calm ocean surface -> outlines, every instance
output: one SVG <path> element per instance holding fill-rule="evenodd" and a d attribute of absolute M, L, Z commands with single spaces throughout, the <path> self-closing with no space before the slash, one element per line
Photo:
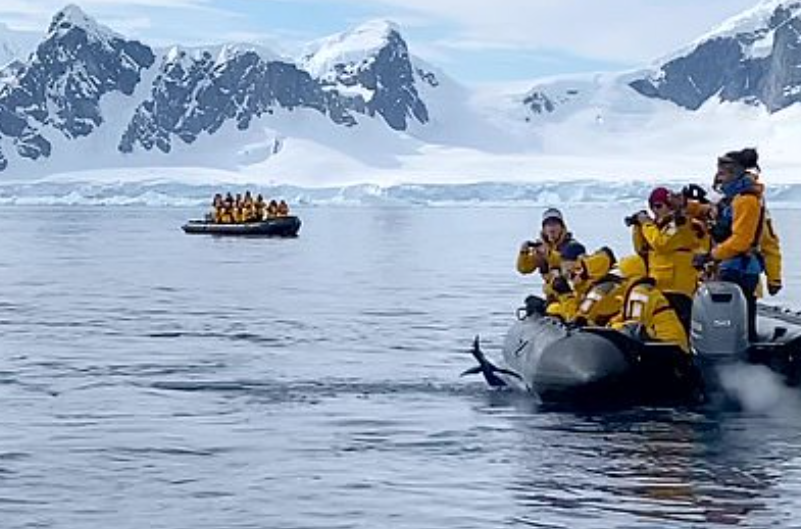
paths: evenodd
<path fill-rule="evenodd" d="M 641 409 L 591 414 L 543 411 L 527 396 L 488 392 L 480 380 L 458 378 L 473 363 L 468 352 L 473 336 L 480 333 L 486 352 L 496 355 L 516 308 L 536 283 L 513 270 L 518 244 L 536 229 L 541 208 L 316 208 L 297 211 L 305 223 L 296 240 L 230 239 L 183 235 L 179 224 L 201 211 L 172 208 L 2 207 L 0 217 L 0 527 L 81 529 L 386 528 L 452 529 L 514 527 L 569 528 L 800 527 L 801 520 L 801 391 L 761 410 L 719 412 L 679 409 Z M 629 211 L 613 207 L 568 209 L 571 227 L 590 248 L 609 242 L 623 255 L 630 239 L 621 219 Z M 777 302 L 801 306 L 801 244 L 797 234 L 801 212 L 777 211 L 774 215 L 784 242 L 787 287 Z"/>

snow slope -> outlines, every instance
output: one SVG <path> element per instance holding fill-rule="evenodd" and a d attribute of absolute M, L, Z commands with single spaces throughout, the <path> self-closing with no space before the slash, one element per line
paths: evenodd
<path fill-rule="evenodd" d="M 10 157 L 9 169 L 0 174 L 0 181 L 13 182 L 50 177 L 74 182 L 73 173 L 88 181 L 148 182 L 158 174 L 180 181 L 203 175 L 195 184 L 224 181 L 271 185 L 277 182 L 304 187 L 335 187 L 368 181 L 385 186 L 404 184 L 464 184 L 473 182 L 586 181 L 708 181 L 717 154 L 745 146 L 758 146 L 768 182 L 801 183 L 801 160 L 795 150 L 801 136 L 801 103 L 771 112 L 748 101 L 707 100 L 694 111 L 663 98 L 645 96 L 631 87 L 633 82 L 645 78 L 659 81 L 660 69 L 676 60 L 688 60 L 703 43 L 735 37 L 749 60 L 769 57 L 778 27 L 775 18 L 778 9 L 792 20 L 801 12 L 801 1 L 767 0 L 644 70 L 567 76 L 505 86 L 463 87 L 441 70 L 413 56 L 414 45 L 405 43 L 399 26 L 383 20 L 368 22 L 348 31 L 316 41 L 295 61 L 247 44 L 199 48 L 153 50 L 156 62 L 141 70 L 141 79 L 129 95 L 113 90 L 96 95 L 102 122 L 88 135 L 55 134 L 51 125 L 31 129 L 46 135 L 52 153 L 34 160 L 16 156 L 17 139 L 0 136 L 0 149 Z M 259 83 L 287 71 L 295 77 L 282 86 L 292 88 L 297 78 L 318 91 L 296 97 L 286 106 L 269 99 L 250 109 L 247 97 L 262 90 L 261 85 L 245 86 L 247 93 L 233 108 L 238 119 L 229 119 L 228 109 L 207 105 L 209 100 L 226 98 L 227 79 L 240 79 L 260 71 Z M 82 28 L 108 52 L 128 45 L 122 36 L 96 22 L 74 5 L 55 15 L 49 36 L 71 27 Z M 120 139 L 127 132 L 153 131 L 164 149 L 144 148 L 140 137 L 125 154 L 119 151 Z M 210 111 L 218 112 L 213 125 L 187 130 L 183 124 L 208 118 Z M 165 104 L 179 90 L 187 104 L 164 113 Z M 130 127 L 137 114 L 142 114 L 141 130 Z M 56 78 L 54 86 L 67 86 L 70 81 Z M 334 108 L 347 120 L 332 120 Z M 7 85 L 13 85 L 15 75 L 8 69 Z M 211 58 L 200 68 L 206 54 Z M 249 54 L 259 57 L 242 61 Z"/>

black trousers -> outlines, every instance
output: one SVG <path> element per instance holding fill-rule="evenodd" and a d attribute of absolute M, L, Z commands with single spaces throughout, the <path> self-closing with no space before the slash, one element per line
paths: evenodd
<path fill-rule="evenodd" d="M 677 315 L 688 336 L 690 332 L 692 313 L 692 306 L 693 302 L 692 298 L 684 294 L 678 293 L 666 293 L 664 295 Z"/>

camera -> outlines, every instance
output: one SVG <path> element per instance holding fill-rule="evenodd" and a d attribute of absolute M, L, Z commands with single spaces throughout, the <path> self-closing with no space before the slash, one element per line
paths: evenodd
<path fill-rule="evenodd" d="M 627 227 L 637 226 L 641 224 L 639 218 L 641 215 L 649 216 L 645 210 L 641 210 L 633 214 L 624 218 L 624 222 Z"/>

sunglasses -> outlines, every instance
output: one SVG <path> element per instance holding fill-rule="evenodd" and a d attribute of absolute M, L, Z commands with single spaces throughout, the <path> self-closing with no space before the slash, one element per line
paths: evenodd
<path fill-rule="evenodd" d="M 667 207 L 667 204 L 665 203 L 653 203 L 655 204 L 651 204 L 651 208 L 654 210 L 663 209 L 661 208 Z"/>

